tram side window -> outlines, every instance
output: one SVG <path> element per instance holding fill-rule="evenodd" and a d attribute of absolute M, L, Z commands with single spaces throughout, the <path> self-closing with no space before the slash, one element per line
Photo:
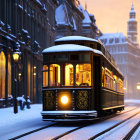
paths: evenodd
<path fill-rule="evenodd" d="M 123 93 L 124 91 L 124 87 L 123 89 L 124 84 L 123 86 L 123 82 L 120 78 L 120 92 Z"/>
<path fill-rule="evenodd" d="M 60 66 L 57 64 L 54 64 L 50 65 L 50 86 L 60 86 Z"/>
<path fill-rule="evenodd" d="M 103 66 L 102 68 L 102 87 L 104 87 L 104 71 L 105 73 Z"/>
<path fill-rule="evenodd" d="M 114 84 L 113 82 L 114 88 L 114 90 L 117 91 L 117 81 L 118 77 L 115 75 L 113 76 L 114 80 Z"/>
<path fill-rule="evenodd" d="M 120 92 L 120 84 L 118 79 L 117 84 L 117 92 Z"/>
<path fill-rule="evenodd" d="M 91 86 L 91 64 L 77 64 L 76 67 L 76 85 L 79 86 Z"/>
<path fill-rule="evenodd" d="M 104 83 L 104 87 L 105 87 L 109 89 L 114 90 L 113 76 L 113 75 L 112 71 L 111 71 L 106 68 L 105 70 Z M 103 76 L 103 67 L 102 69 L 102 78 Z M 103 80 L 101 81 L 103 82 Z M 103 85 L 103 83 L 101 84 Z"/>
<path fill-rule="evenodd" d="M 118 81 L 118 92 L 124 93 L 123 92 L 123 82 L 120 78 Z"/>
<path fill-rule="evenodd" d="M 43 67 L 43 87 L 49 86 L 48 85 L 48 67 L 49 66 L 45 65 Z"/>
<path fill-rule="evenodd" d="M 113 85 L 113 90 L 116 91 L 116 80 L 114 78 Z"/>
<path fill-rule="evenodd" d="M 65 86 L 73 86 L 73 79 L 74 81 L 73 76 L 73 65 L 71 64 L 66 64 L 65 67 Z"/>
<path fill-rule="evenodd" d="M 105 75 L 105 86 L 106 88 L 110 88 L 110 77 L 107 75 Z"/>
<path fill-rule="evenodd" d="M 109 87 L 113 90 L 114 89 L 113 84 L 113 78 L 111 76 L 111 87 Z"/>

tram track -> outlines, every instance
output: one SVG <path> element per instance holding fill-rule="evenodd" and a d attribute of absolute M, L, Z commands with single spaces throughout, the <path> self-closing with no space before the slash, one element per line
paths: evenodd
<path fill-rule="evenodd" d="M 56 123 L 48 125 L 47 126 L 41 127 L 37 129 L 35 129 L 31 131 L 27 132 L 15 137 L 8 139 L 11 140 L 15 140 L 23 137 L 31 134 L 42 130 L 56 125 L 58 124 Z"/>
<path fill-rule="evenodd" d="M 81 126 L 71 130 L 60 135 L 55 137 L 56 138 L 50 139 L 53 140 L 57 140 L 75 131 L 80 130 L 80 129 L 88 126 L 90 124 L 85 124 Z M 135 108 L 124 112 L 120 114 L 113 114 L 105 117 L 97 118 L 95 118 L 97 119 L 92 121 L 100 120 L 98 121 L 104 121 L 108 119 L 116 116 L 121 115 L 123 114 L 131 111 L 137 109 L 137 107 L 135 107 Z M 88 140 L 92 140 L 92 136 L 91 139 Z M 130 117 L 131 118 L 134 116 Z M 115 126 L 112 128 L 113 129 Z M 140 113 L 140 112 L 139 111 L 139 113 Z M 120 122 L 120 124 L 121 124 L 121 123 Z M 118 125 L 119 125 L 119 124 L 118 123 Z M 117 125 L 116 124 L 116 126 L 117 126 Z M 111 128 L 110 129 L 111 131 Z M 108 131 L 109 131 L 109 130 L 108 129 Z M 103 134 L 104 134 L 104 133 L 103 132 Z M 99 135 L 100 137 L 100 134 Z M 97 134 L 97 136 L 98 136 L 98 135 Z M 94 137 L 93 136 L 93 138 L 94 138 Z M 95 138 L 96 138 L 96 137 L 95 136 Z"/>
<path fill-rule="evenodd" d="M 140 128 L 140 120 L 129 132 L 123 139 L 124 140 L 130 140 L 132 136 L 133 136 L 136 131 L 139 126 Z"/>
<path fill-rule="evenodd" d="M 84 124 L 81 126 L 66 132 L 58 136 L 55 136 L 57 137 L 50 139 L 52 140 L 56 140 L 65 136 L 73 132 L 85 127 L 89 125 L 89 123 L 85 123 L 87 124 Z M 99 118 L 98 118 L 97 118 L 94 120 L 92 121 L 99 120 Z"/>
<path fill-rule="evenodd" d="M 60 124 L 60 122 L 56 122 L 56 123 L 42 127 L 28 132 L 12 138 L 8 140 L 13 140 L 21 138 L 25 136 L 27 136 L 31 134 L 36 133 L 44 129 L 46 129 L 52 127 L 59 126 Z M 88 122 L 84 123 L 83 121 L 83 124 L 78 127 L 75 128 L 61 134 L 51 139 L 52 140 L 56 140 L 65 136 L 76 131 L 88 126 L 92 124 Z M 137 107 L 134 108 L 127 111 L 122 112 L 122 113 L 114 114 L 104 117 L 96 118 L 93 120 L 92 121 L 93 124 L 95 120 L 97 124 L 99 121 L 104 121 L 113 117 L 116 117 L 117 116 L 131 111 L 137 109 Z"/>
<path fill-rule="evenodd" d="M 125 122 L 129 120 L 135 116 L 139 114 L 140 114 L 140 111 L 131 116 L 118 123 L 107 129 L 89 138 L 88 140 L 93 140 L 106 133 L 110 131 L 116 127 L 117 127 Z M 130 132 L 130 134 L 127 134 L 129 135 L 125 137 L 127 138 L 123 140 L 128 140 L 127 137 L 130 136 L 133 132 L 134 131 Z M 136 129 L 136 128 L 135 127 L 135 129 Z"/>

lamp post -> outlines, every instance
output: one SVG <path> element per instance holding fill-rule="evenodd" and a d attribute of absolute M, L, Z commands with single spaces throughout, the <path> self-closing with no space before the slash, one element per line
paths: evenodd
<path fill-rule="evenodd" d="M 15 63 L 14 64 L 14 92 L 13 96 L 14 102 L 14 112 L 15 114 L 18 113 L 17 99 L 17 64 L 19 60 L 19 54 L 21 53 L 17 52 L 14 52 L 13 55 L 13 59 Z"/>

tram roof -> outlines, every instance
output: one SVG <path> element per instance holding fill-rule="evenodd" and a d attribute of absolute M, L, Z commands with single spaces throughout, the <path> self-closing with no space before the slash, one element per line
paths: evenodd
<path fill-rule="evenodd" d="M 98 40 L 86 37 L 82 36 L 66 36 L 55 40 L 55 42 L 64 41 L 87 41 L 98 42 Z"/>
<path fill-rule="evenodd" d="M 57 45 L 44 49 L 42 53 L 45 54 L 43 53 L 48 53 L 63 52 L 83 52 L 81 51 L 86 52 L 84 51 L 90 52 L 88 51 L 93 52 L 97 54 L 101 54 L 102 56 L 102 52 L 98 50 L 94 49 L 93 49 L 89 47 L 84 46 L 75 44 L 60 44 L 62 45 Z"/>

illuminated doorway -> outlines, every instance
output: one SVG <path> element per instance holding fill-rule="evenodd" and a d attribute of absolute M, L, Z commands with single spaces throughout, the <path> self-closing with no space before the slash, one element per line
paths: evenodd
<path fill-rule="evenodd" d="M 4 52 L 1 52 L 0 55 L 0 98 L 5 98 L 5 82 L 6 68 L 6 58 Z"/>

